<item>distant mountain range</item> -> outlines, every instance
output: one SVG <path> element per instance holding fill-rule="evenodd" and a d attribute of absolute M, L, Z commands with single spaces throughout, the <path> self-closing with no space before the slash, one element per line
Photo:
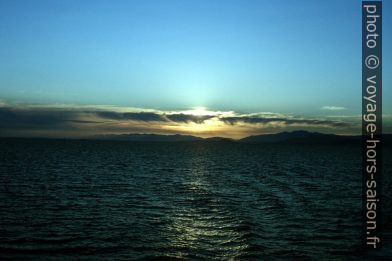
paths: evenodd
<path fill-rule="evenodd" d="M 301 131 L 294 131 L 292 132 L 283 132 L 275 134 L 271 134 L 251 136 L 241 139 L 240 142 L 251 143 L 298 143 L 302 144 L 306 143 L 313 144 L 337 144 L 344 143 L 361 142 L 361 136 L 346 136 L 330 134 L 324 134 L 315 132 Z"/>
<path fill-rule="evenodd" d="M 117 135 L 113 134 L 114 135 L 110 134 L 106 135 L 97 135 L 89 137 L 92 139 L 107 140 L 112 140 L 133 141 L 141 141 L 162 142 L 169 142 L 190 141 L 201 141 L 205 139 L 199 137 L 188 135 L 174 134 L 176 135 L 170 135 L 148 134 L 121 134 Z"/>
<path fill-rule="evenodd" d="M 295 131 L 291 132 L 283 132 L 275 134 L 266 134 L 250 136 L 237 140 L 222 137 L 204 138 L 188 135 L 182 135 L 178 134 L 172 135 L 146 134 L 132 134 L 110 135 L 97 135 L 90 137 L 90 139 L 105 140 L 135 141 L 146 142 L 187 142 L 191 141 L 204 142 L 229 142 L 252 143 L 264 143 L 295 144 L 349 144 L 356 143 L 360 144 L 361 136 L 347 136 L 304 131 Z M 384 134 L 383 139 L 383 144 L 392 144 L 392 134 Z"/>

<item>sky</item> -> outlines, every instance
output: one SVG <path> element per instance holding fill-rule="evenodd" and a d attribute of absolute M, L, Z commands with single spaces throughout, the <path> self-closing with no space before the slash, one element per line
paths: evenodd
<path fill-rule="evenodd" d="M 238 138 L 251 135 L 299 129 L 341 134 L 360 134 L 361 91 L 361 1 L 305 1 L 197 0 L 177 1 L 173 0 L 85 1 L 42 1 L 1 0 L 0 8 L 0 136 L 30 136 L 69 137 L 109 133 L 114 134 L 127 133 L 192 134 L 205 137 L 221 136 Z M 383 95 L 384 131 L 392 132 L 391 75 L 392 21 L 391 15 L 383 15 Z M 383 1 L 383 14 L 392 14 L 392 2 Z"/>

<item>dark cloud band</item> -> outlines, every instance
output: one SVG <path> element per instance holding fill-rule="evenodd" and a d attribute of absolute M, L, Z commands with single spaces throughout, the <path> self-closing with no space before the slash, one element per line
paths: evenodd
<path fill-rule="evenodd" d="M 243 123 L 252 124 L 261 124 L 276 123 L 280 123 L 288 125 L 300 125 L 304 124 L 318 126 L 342 127 L 348 127 L 353 124 L 344 122 L 328 120 L 307 119 L 297 118 L 288 118 L 290 117 L 284 118 L 281 117 L 277 118 L 273 118 L 258 116 L 260 117 L 254 116 L 250 117 L 244 116 L 224 117 L 219 119 L 227 124 L 234 125 L 239 122 Z"/>
<path fill-rule="evenodd" d="M 227 126 L 226 128 L 235 128 L 239 124 L 244 124 L 249 128 L 255 130 L 262 129 L 269 125 L 281 125 L 280 127 L 288 126 L 286 127 L 300 126 L 312 128 L 322 128 L 326 127 L 339 129 L 346 128 L 351 128 L 354 126 L 353 122 L 347 122 L 324 119 L 298 118 L 281 115 L 272 115 L 267 116 L 264 114 L 237 115 L 233 113 L 229 116 L 219 113 L 215 113 L 211 112 L 211 115 L 193 115 L 180 112 L 148 111 L 122 112 L 115 109 L 106 108 L 66 107 L 38 107 L 3 105 L 0 109 L 0 125 L 1 133 L 9 133 L 15 130 L 28 132 L 28 130 L 63 130 L 64 132 L 78 130 L 90 130 L 93 128 L 95 132 L 99 131 L 103 133 L 113 130 L 123 130 L 130 131 L 136 128 L 143 128 L 148 132 L 149 130 L 153 131 L 162 130 L 162 126 L 176 124 L 180 125 L 190 123 L 203 124 L 208 120 L 213 119 L 216 123 L 220 123 Z"/>

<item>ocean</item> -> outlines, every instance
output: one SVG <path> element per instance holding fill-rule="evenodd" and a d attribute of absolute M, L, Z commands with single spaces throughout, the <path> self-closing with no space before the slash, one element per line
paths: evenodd
<path fill-rule="evenodd" d="M 48 260 L 52 259 L 139 260 L 320 260 L 367 260 L 361 249 L 361 147 L 352 145 L 337 146 L 315 145 L 244 144 L 232 142 L 141 142 L 25 139 L 0 139 L 0 259 L 31 259 Z M 375 255 L 391 255 L 391 196 L 392 148 L 384 148 L 384 250 Z"/>

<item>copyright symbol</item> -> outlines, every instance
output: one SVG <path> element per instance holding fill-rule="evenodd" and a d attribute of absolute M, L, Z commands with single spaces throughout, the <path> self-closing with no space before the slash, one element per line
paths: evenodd
<path fill-rule="evenodd" d="M 369 55 L 365 60 L 365 64 L 369 69 L 373 69 L 377 68 L 379 64 L 379 60 L 377 56 L 373 55 Z"/>

